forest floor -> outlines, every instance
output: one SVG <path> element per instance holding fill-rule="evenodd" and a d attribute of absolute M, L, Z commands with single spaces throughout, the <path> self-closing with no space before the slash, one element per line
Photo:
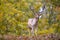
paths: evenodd
<path fill-rule="evenodd" d="M 59 35 L 57 34 L 45 34 L 43 35 L 31 36 L 20 36 L 8 35 L 2 35 L 4 36 L 0 35 L 0 40 L 60 40 L 60 33 Z"/>

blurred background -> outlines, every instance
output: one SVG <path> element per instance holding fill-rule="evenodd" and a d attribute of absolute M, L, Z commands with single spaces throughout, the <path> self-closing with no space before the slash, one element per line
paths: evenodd
<path fill-rule="evenodd" d="M 0 0 L 0 34 L 2 35 L 7 34 L 20 35 L 29 35 L 28 29 L 29 30 L 27 27 L 27 23 L 29 18 L 33 18 L 34 17 L 33 13 L 30 9 L 30 6 L 32 6 L 36 9 L 34 11 L 38 12 L 40 8 L 41 6 L 42 8 L 42 6 L 45 2 L 46 10 L 42 16 L 42 17 L 43 18 L 39 19 L 38 26 L 38 30 L 37 34 L 39 35 L 44 34 L 56 33 L 60 33 L 60 0 Z"/>

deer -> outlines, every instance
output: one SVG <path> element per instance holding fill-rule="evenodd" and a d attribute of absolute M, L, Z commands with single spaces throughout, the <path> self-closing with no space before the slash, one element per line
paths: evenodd
<path fill-rule="evenodd" d="M 35 8 L 31 6 L 30 8 L 34 14 L 34 17 L 29 19 L 28 20 L 28 26 L 27 26 L 30 30 L 31 32 L 33 36 L 34 34 L 35 29 L 37 32 L 38 28 L 38 24 L 39 18 L 43 17 L 42 16 L 42 12 L 43 12 L 45 8 L 45 4 L 39 11 L 40 12 L 35 12 L 34 9 Z"/>

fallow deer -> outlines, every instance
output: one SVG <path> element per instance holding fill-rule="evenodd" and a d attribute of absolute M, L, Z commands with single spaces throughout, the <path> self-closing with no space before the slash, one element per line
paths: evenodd
<path fill-rule="evenodd" d="M 38 26 L 38 21 L 40 17 L 41 19 L 41 14 L 44 10 L 45 6 L 43 6 L 39 11 L 38 13 L 35 12 L 33 6 L 31 9 L 34 13 L 34 18 L 32 18 L 28 19 L 28 27 L 31 31 L 31 32 L 34 36 L 34 30 L 36 30 L 37 32 Z"/>

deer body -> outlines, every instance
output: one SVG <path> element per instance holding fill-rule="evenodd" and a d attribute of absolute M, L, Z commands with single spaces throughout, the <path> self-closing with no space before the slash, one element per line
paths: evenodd
<path fill-rule="evenodd" d="M 34 30 L 37 30 L 38 29 L 38 25 L 39 15 L 37 13 L 34 18 L 32 18 L 28 19 L 28 27 L 31 31 L 32 34 L 34 34 Z"/>
<path fill-rule="evenodd" d="M 31 26 L 31 28 L 35 26 L 36 24 L 37 26 L 37 23 L 38 19 L 34 18 L 32 18 L 28 20 L 28 24 L 30 28 Z"/>

